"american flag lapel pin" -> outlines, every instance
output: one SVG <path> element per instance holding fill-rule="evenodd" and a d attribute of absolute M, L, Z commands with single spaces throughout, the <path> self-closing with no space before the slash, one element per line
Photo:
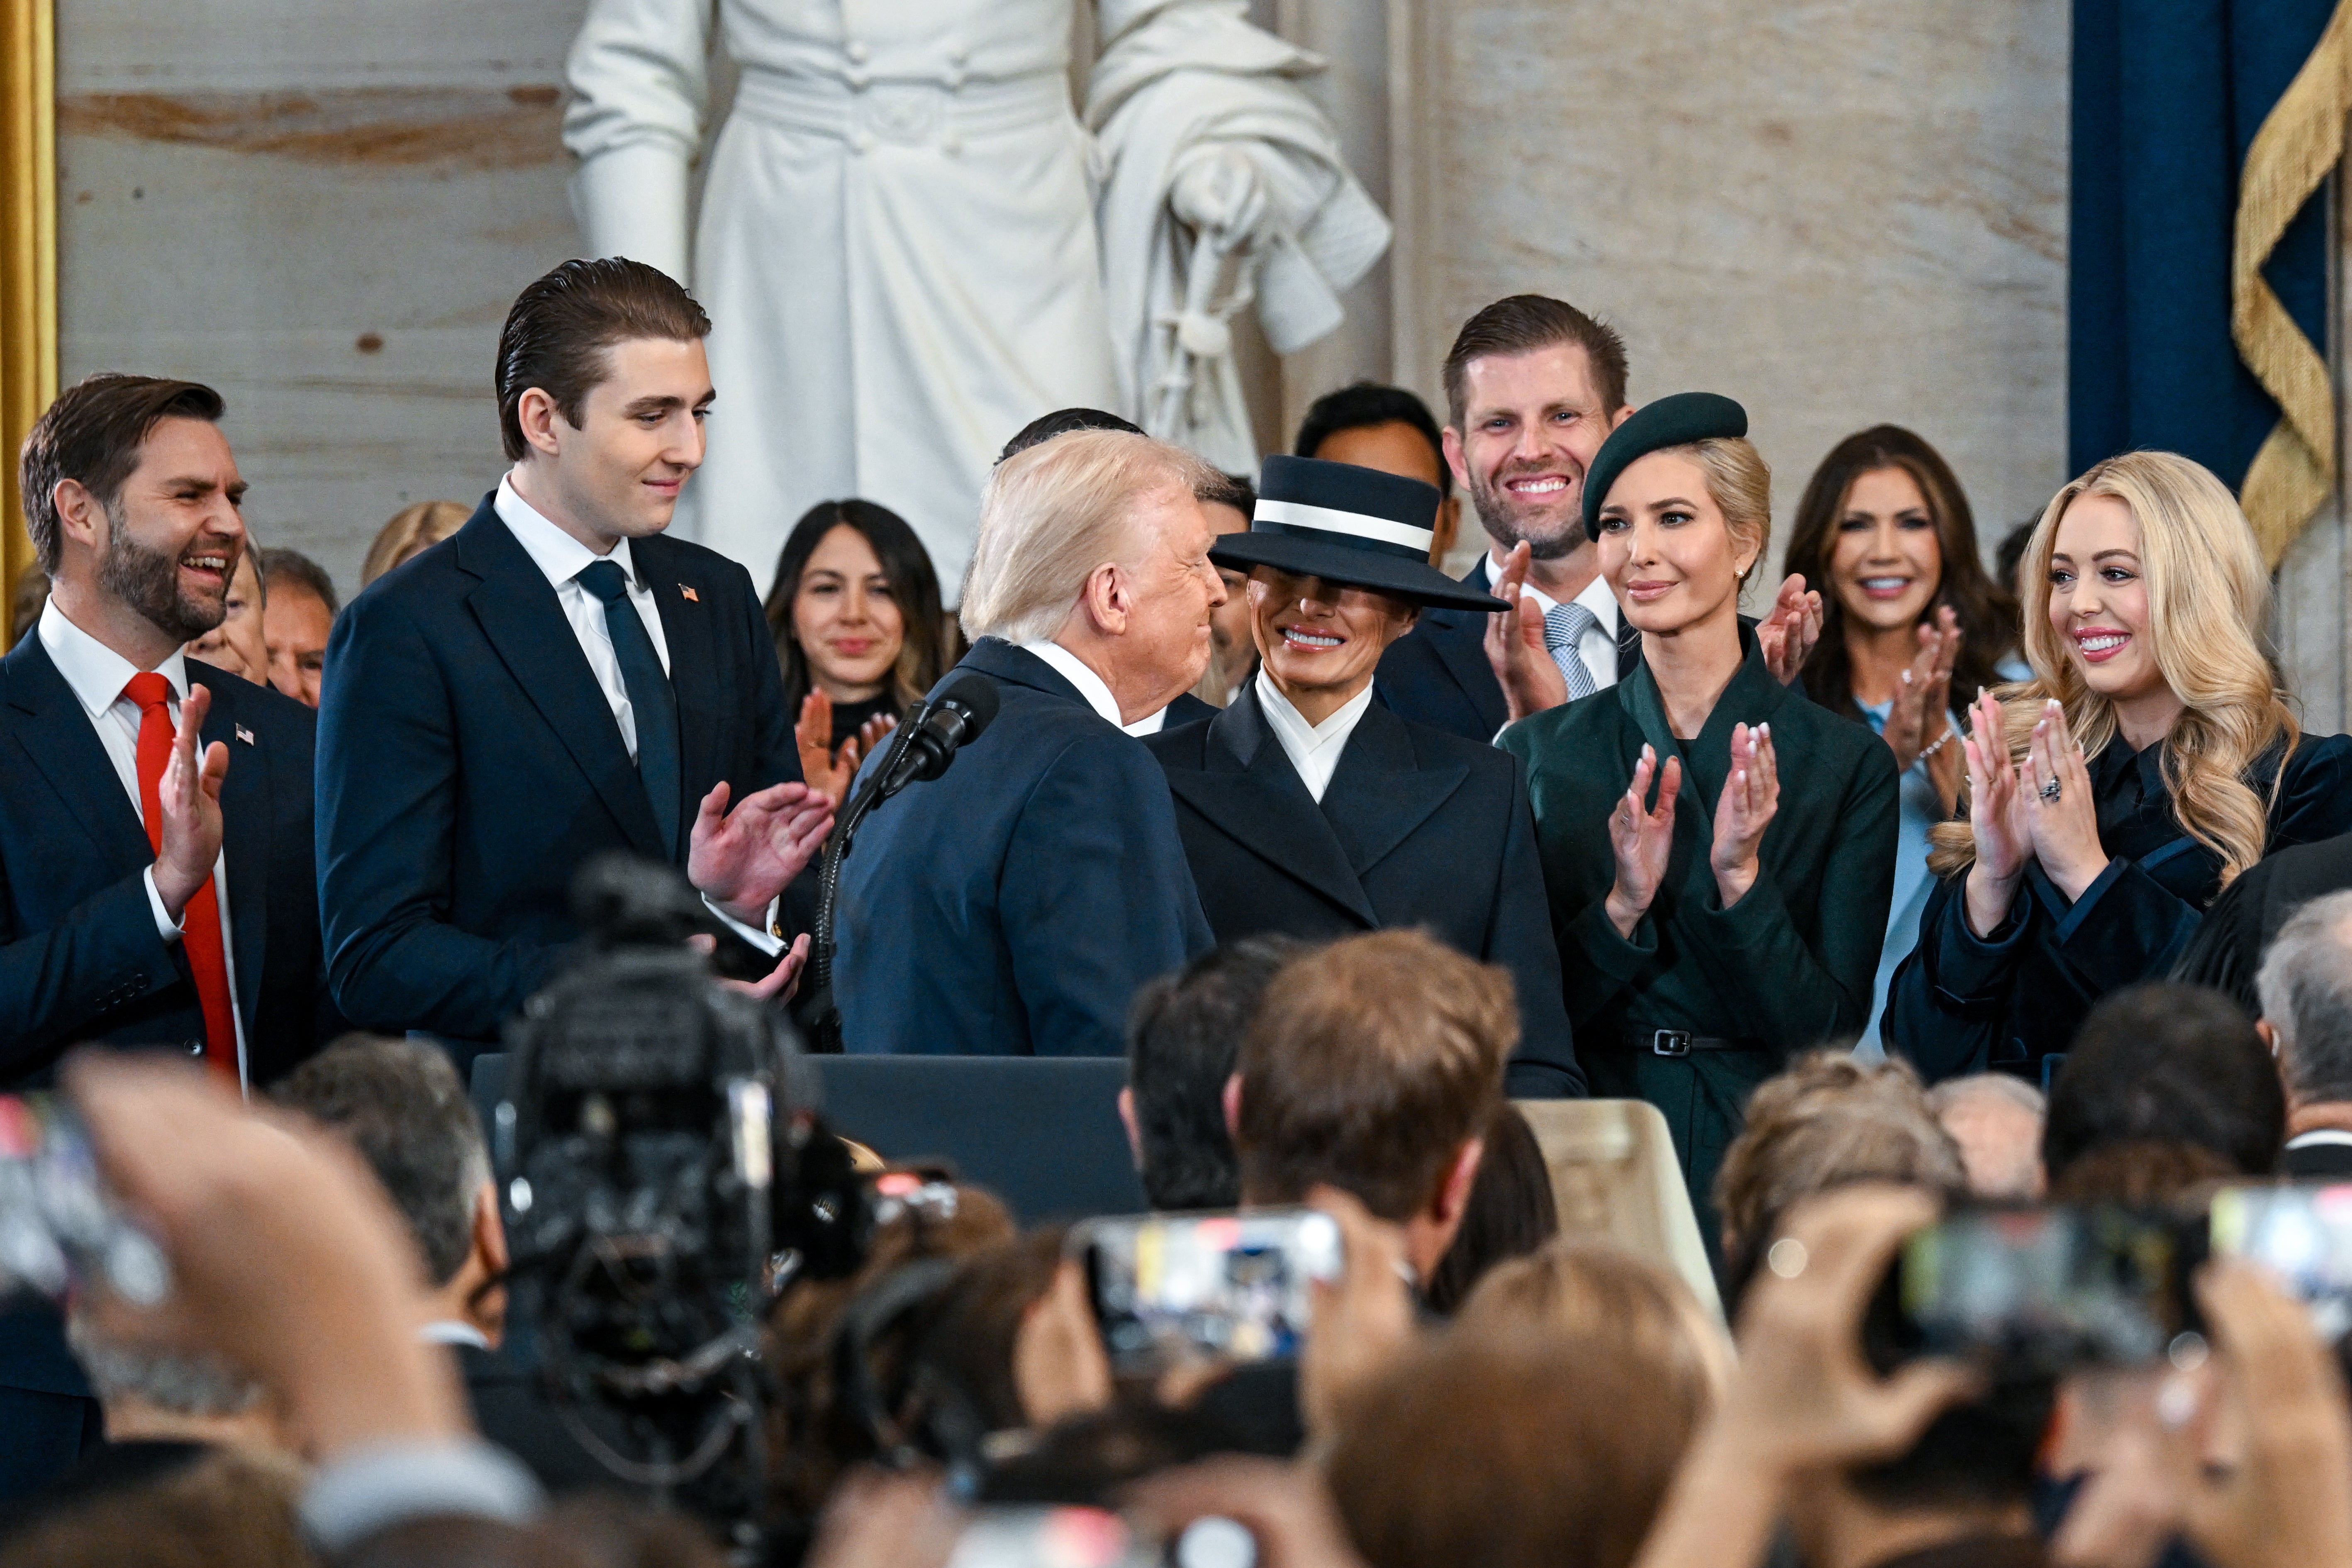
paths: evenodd
<path fill-rule="evenodd" d="M 250 745 L 257 744 L 252 731 L 241 725 L 237 725 L 233 727 L 235 735 L 240 742 Z"/>
<path fill-rule="evenodd" d="M 698 603 L 698 593 L 691 586 L 681 583 L 678 585 L 682 595 L 687 601 Z"/>

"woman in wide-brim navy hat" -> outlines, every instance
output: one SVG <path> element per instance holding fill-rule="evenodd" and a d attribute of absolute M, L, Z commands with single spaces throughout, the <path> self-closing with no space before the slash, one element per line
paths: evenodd
<path fill-rule="evenodd" d="M 1868 731 L 1812 703 L 1776 677 L 1738 609 L 1740 593 L 1769 545 L 1769 478 L 1738 403 L 1711 394 L 1682 394 L 1646 404 L 1609 436 L 1584 479 L 1584 531 L 1599 545 L 1600 570 L 1643 640 L 1641 663 L 1617 686 L 1512 724 L 1498 743 L 1528 762 L 1539 846 L 1571 1017 L 1595 1093 L 1648 1100 L 1664 1112 L 1711 1248 L 1716 1242 L 1710 1189 L 1749 1091 L 1807 1047 L 1851 1041 L 1867 1020 L 1895 858 L 1898 781 L 1890 752 Z"/>
<path fill-rule="evenodd" d="M 1510 1092 L 1520 1097 L 1582 1093 L 1546 909 L 1524 768 L 1504 752 L 1399 718 L 1380 702 L 1373 679 L 1381 654 L 1429 605 L 1491 612 L 1509 607 L 1445 575 L 1428 562 L 1440 494 L 1432 485 L 1358 467 L 1297 458 L 1266 458 L 1251 530 L 1223 537 L 1210 553 L 1216 565 L 1244 573 L 1260 669 L 1219 715 L 1145 740 L 1166 771 L 1203 910 L 1220 943 L 1270 932 L 1321 940 L 1392 926 L 1423 926 L 1468 955 L 1509 971 L 1520 1013 L 1522 1041 L 1510 1067 Z"/>

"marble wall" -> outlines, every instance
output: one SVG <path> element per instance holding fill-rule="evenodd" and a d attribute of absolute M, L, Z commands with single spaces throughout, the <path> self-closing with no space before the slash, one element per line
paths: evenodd
<path fill-rule="evenodd" d="M 1843 435 L 1885 419 L 1912 426 L 1946 453 L 1969 489 L 1988 555 L 2009 523 L 2032 514 L 2063 479 L 2069 5 L 2063 0 L 1396 0 L 1390 50 L 1410 49 L 1395 146 L 1397 199 L 1408 238 L 1395 259 L 1397 373 L 1435 397 L 1438 365 L 1456 325 L 1483 302 L 1518 290 L 1555 293 L 1613 322 L 1628 340 L 1634 400 L 1689 388 L 1721 391 L 1749 405 L 1757 443 L 1774 468 L 1780 532 L 1813 465 Z"/>

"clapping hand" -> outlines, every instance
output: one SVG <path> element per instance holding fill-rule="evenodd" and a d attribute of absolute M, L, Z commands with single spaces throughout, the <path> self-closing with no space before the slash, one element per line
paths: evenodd
<path fill-rule="evenodd" d="M 1710 865 L 1716 876 L 1722 908 L 1729 909 L 1749 889 L 1759 872 L 1760 842 L 1778 808 L 1779 788 L 1776 754 L 1768 724 L 1735 724 L 1730 745 L 1731 770 L 1717 803 Z"/>
<path fill-rule="evenodd" d="M 1911 665 L 1900 673 L 1898 686 L 1884 731 L 1884 738 L 1895 755 L 1898 772 L 1907 772 L 1925 748 L 1943 732 L 1949 699 L 1949 684 L 1963 636 L 1958 626 L 1956 613 L 1949 605 L 1940 608 L 1933 620 L 1917 627 L 1917 653 Z M 1947 747 L 1936 759 L 1948 768 L 1957 768 L 1957 758 L 1945 761 L 1951 749 Z"/>
<path fill-rule="evenodd" d="M 1680 758 L 1669 758 L 1660 772 L 1653 747 L 1644 744 L 1629 788 L 1609 817 L 1609 832 L 1616 866 L 1616 879 L 1603 907 L 1619 935 L 1630 941 L 1636 926 L 1653 901 L 1664 877 L 1672 849 L 1675 803 L 1682 781 Z M 1654 773 L 1659 779 L 1655 809 L 1645 806 Z"/>
<path fill-rule="evenodd" d="M 877 743 L 896 728 L 897 719 L 882 714 L 869 720 L 836 751 L 832 747 L 833 709 L 830 698 L 821 690 L 812 690 L 804 700 L 794 731 L 803 778 L 810 787 L 827 795 L 836 811 L 845 800 L 864 758 L 871 754 Z"/>
<path fill-rule="evenodd" d="M 218 742 L 203 748 L 199 738 L 211 700 L 206 687 L 193 684 L 181 708 L 170 755 L 159 783 L 159 807 L 162 818 L 161 846 L 153 868 L 156 893 L 173 920 L 181 920 L 191 898 L 212 878 L 225 831 L 219 799 L 228 765 L 227 748 Z"/>
<path fill-rule="evenodd" d="M 2055 885 L 2071 900 L 2079 899 L 2109 863 L 2100 844 L 2094 795 L 2082 747 L 2072 736 L 2062 705 L 2052 699 L 2034 727 L 2021 783 L 2024 794 L 2025 821 L 2036 858 Z"/>
<path fill-rule="evenodd" d="M 1568 702 L 1567 681 L 1549 651 L 1543 613 L 1535 601 L 1523 595 L 1531 556 L 1530 547 L 1523 542 L 1512 548 L 1492 589 L 1493 596 L 1512 605 L 1512 611 L 1490 615 L 1485 643 L 1487 658 L 1506 698 L 1508 723 Z"/>
<path fill-rule="evenodd" d="M 1988 692 L 1980 690 L 1969 711 L 1970 733 L 1962 741 L 1969 793 L 1969 817 L 1976 855 L 1965 882 L 1966 915 L 1970 930 L 1979 938 L 1988 936 L 2005 919 L 2019 880 L 2035 850 L 2026 817 L 2022 770 L 2011 764 L 2002 705 Z"/>
<path fill-rule="evenodd" d="M 1783 686 L 1795 683 L 1821 636 L 1824 621 L 1821 593 L 1808 590 L 1802 574 L 1792 574 L 1782 583 L 1770 613 L 1757 623 L 1755 629 L 1768 668 Z"/>
<path fill-rule="evenodd" d="M 737 921 L 756 927 L 765 922 L 767 907 L 815 854 L 833 824 L 833 800 L 823 792 L 798 783 L 778 784 L 746 797 L 731 813 L 727 810 L 730 786 L 722 779 L 702 801 L 691 830 L 688 871 L 691 884 Z"/>

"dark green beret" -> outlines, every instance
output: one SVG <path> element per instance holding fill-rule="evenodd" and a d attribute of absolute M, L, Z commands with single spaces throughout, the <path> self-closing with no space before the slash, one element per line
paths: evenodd
<path fill-rule="evenodd" d="M 1597 541 L 1600 533 L 1600 515 L 1609 491 L 1627 466 L 1649 453 L 1709 438 L 1746 437 L 1749 426 L 1744 407 L 1728 397 L 1710 393 L 1685 393 L 1668 395 L 1640 407 L 1609 436 L 1585 475 L 1582 492 L 1582 525 L 1589 540 Z"/>

